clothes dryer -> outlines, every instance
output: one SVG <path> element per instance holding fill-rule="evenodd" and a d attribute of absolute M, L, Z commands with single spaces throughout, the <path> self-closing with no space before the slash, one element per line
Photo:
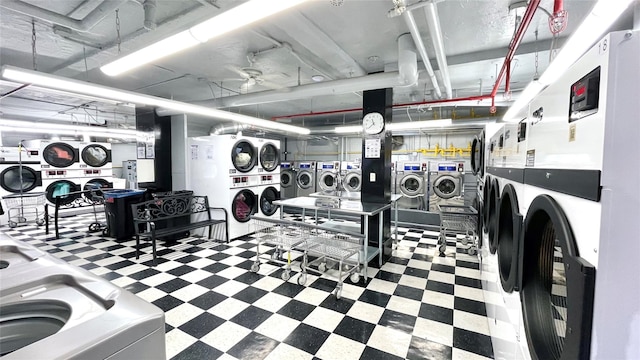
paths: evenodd
<path fill-rule="evenodd" d="M 296 177 L 297 197 L 306 196 L 316 192 L 316 173 L 316 162 L 312 161 L 302 161 L 295 164 L 296 170 Z"/>
<path fill-rule="evenodd" d="M 317 170 L 317 190 L 327 192 L 331 191 L 335 191 L 339 189 L 340 177 L 339 178 L 340 170 L 340 161 L 330 161 L 328 162 L 318 162 L 316 172 Z"/>
<path fill-rule="evenodd" d="M 349 192 L 358 192 L 361 190 L 362 180 L 362 175 L 361 164 L 358 162 L 349 162 L 343 161 L 340 165 L 340 186 L 342 190 Z"/>
<path fill-rule="evenodd" d="M 640 322 L 636 321 L 640 308 L 637 296 L 640 292 L 640 284 L 636 281 L 619 282 L 637 271 L 637 254 L 640 248 L 636 235 L 640 232 L 640 196 L 636 190 L 640 179 L 640 173 L 628 170 L 629 165 L 640 163 L 640 149 L 636 140 L 640 125 L 636 120 L 639 107 L 637 96 L 640 90 L 640 31 L 613 32 L 600 40 L 564 73 L 529 103 L 522 208 L 526 209 L 519 253 L 520 294 L 522 317 L 518 352 L 535 359 L 636 358 L 640 353 L 640 344 L 628 337 L 640 333 Z M 522 355 L 513 351 L 505 357 L 515 358 Z"/>
<path fill-rule="evenodd" d="M 83 145 L 79 142 L 58 141 L 46 140 L 35 141 L 33 144 L 39 143 L 39 153 L 41 166 L 43 170 L 54 169 L 62 169 L 73 170 L 82 169 L 80 157 L 80 149 Z"/>
<path fill-rule="evenodd" d="M 259 157 L 258 166 L 258 173 L 278 173 L 280 170 L 280 141 L 260 138 L 256 138 Z"/>
<path fill-rule="evenodd" d="M 112 176 L 112 162 L 111 143 L 102 143 L 92 142 L 90 143 L 80 143 L 80 168 L 87 170 L 101 170 L 101 176 Z"/>
<path fill-rule="evenodd" d="M 396 171 L 396 184 L 397 192 L 403 194 L 402 198 L 398 200 L 398 208 L 425 210 L 428 192 L 426 182 L 426 174 L 428 167 L 428 163 L 416 161 L 398 161 Z"/>
<path fill-rule="evenodd" d="M 296 171 L 293 163 L 289 162 L 282 162 L 280 165 L 280 176 L 281 198 L 286 199 L 295 198 L 297 195 L 296 175 Z"/>

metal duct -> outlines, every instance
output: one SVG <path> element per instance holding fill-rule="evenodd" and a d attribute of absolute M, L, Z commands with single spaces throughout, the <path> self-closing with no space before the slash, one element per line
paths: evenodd
<path fill-rule="evenodd" d="M 108 0 L 104 1 L 83 19 L 79 20 L 73 19 L 55 12 L 44 9 L 40 7 L 17 0 L 4 0 L 0 2 L 0 7 L 48 22 L 54 24 L 70 28 L 80 32 L 88 32 L 99 22 L 105 17 L 113 12 L 129 0 Z"/>
<path fill-rule="evenodd" d="M 150 30 L 155 30 L 157 26 L 156 21 L 157 0 L 147 0 L 143 2 L 144 16 L 144 23 L 143 25 L 145 29 Z"/>
<path fill-rule="evenodd" d="M 438 11 L 436 5 L 432 2 L 430 2 L 425 5 L 424 10 L 433 44 L 437 62 L 445 89 L 448 100 L 453 97 L 452 88 L 448 67 L 444 46 L 442 31 L 439 19 Z"/>
<path fill-rule="evenodd" d="M 398 39 L 398 71 L 373 74 L 365 76 L 310 84 L 300 86 L 227 97 L 214 100 L 196 102 L 193 104 L 217 108 L 232 107 L 309 98 L 317 96 L 333 95 L 384 88 L 414 85 L 418 80 L 417 57 L 411 36 L 403 33 Z M 163 109 L 155 110 L 159 116 L 169 116 L 178 114 L 175 110 Z"/>
<path fill-rule="evenodd" d="M 231 123 L 227 124 L 222 124 L 211 127 L 209 134 L 212 135 L 235 134 L 243 130 L 251 128 L 250 126 L 245 124 L 240 124 Z"/>

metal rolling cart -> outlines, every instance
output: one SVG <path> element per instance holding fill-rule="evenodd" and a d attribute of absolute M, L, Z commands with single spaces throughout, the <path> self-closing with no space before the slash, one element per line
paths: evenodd
<path fill-rule="evenodd" d="M 45 205 L 46 200 L 45 193 L 39 192 L 37 193 L 16 194 L 8 195 L 3 197 L 7 207 L 8 222 L 10 227 L 14 228 L 18 226 L 18 224 L 25 223 L 29 221 L 35 221 L 38 226 L 45 224 L 45 218 L 46 214 Z M 29 220 L 30 216 L 34 216 L 33 220 Z M 41 213 L 38 208 L 43 208 Z"/>
<path fill-rule="evenodd" d="M 270 257 L 270 261 L 285 265 L 285 270 L 280 277 L 285 281 L 289 281 L 291 274 L 291 251 L 296 250 L 303 252 L 301 267 L 302 272 L 297 280 L 298 284 L 303 285 L 306 283 L 306 270 L 309 230 L 299 223 L 289 221 L 258 217 L 252 217 L 254 224 L 254 237 L 257 241 L 256 258 L 251 267 L 251 272 L 258 272 L 260 268 L 261 260 L 260 244 L 266 244 L 276 247 Z M 287 261 L 281 260 L 281 256 L 285 251 L 287 254 Z"/>
<path fill-rule="evenodd" d="M 438 205 L 441 217 L 440 232 L 438 241 L 440 256 L 443 256 L 446 249 L 446 235 L 463 235 L 460 241 L 464 246 L 469 245 L 466 252 L 470 255 L 475 255 L 477 252 L 477 236 L 476 231 L 477 225 L 476 223 L 478 214 L 476 209 L 471 206 L 459 205 Z"/>

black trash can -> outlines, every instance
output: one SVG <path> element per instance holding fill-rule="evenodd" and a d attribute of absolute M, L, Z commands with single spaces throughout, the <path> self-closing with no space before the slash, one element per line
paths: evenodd
<path fill-rule="evenodd" d="M 156 222 L 156 229 L 168 228 L 185 225 L 189 224 L 191 220 L 189 215 L 185 215 Z M 193 191 L 189 190 L 180 190 L 178 191 L 158 192 L 152 193 L 153 199 L 162 199 L 166 197 L 173 196 L 181 196 L 179 195 L 189 196 L 193 195 Z M 190 235 L 189 231 L 184 231 L 186 232 L 175 234 L 169 235 L 162 237 L 157 238 L 168 243 L 173 243 Z"/>
<path fill-rule="evenodd" d="M 125 240 L 130 238 L 135 234 L 134 229 L 131 205 L 137 203 L 144 201 L 144 196 L 145 190 L 113 190 L 109 191 L 104 191 L 104 204 L 107 223 L 107 236 L 115 238 L 117 240 Z"/>

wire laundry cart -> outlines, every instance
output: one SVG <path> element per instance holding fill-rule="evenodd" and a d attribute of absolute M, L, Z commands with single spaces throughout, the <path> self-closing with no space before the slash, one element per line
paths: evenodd
<path fill-rule="evenodd" d="M 478 213 L 476 209 L 471 206 L 465 205 L 439 205 L 440 215 L 441 219 L 440 230 L 438 241 L 440 255 L 444 255 L 446 248 L 446 239 L 448 234 L 454 236 L 463 235 L 460 241 L 464 246 L 469 245 L 466 252 L 470 255 L 475 255 L 477 252 L 477 246 L 478 234 L 476 233 L 478 217 Z"/>
<path fill-rule="evenodd" d="M 30 221 L 35 221 L 38 226 L 45 224 L 45 213 L 46 193 L 36 192 L 38 193 L 11 194 L 3 197 L 7 207 L 8 223 L 11 228 L 15 228 L 18 224 Z"/>

